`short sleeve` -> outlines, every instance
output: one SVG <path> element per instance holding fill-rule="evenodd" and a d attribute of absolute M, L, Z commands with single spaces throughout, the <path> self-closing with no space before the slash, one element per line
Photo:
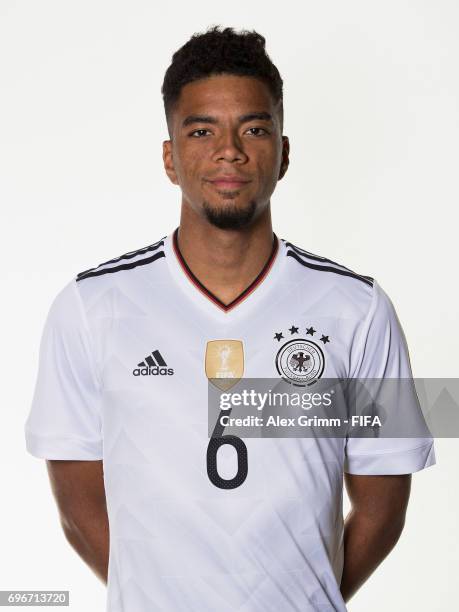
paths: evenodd
<path fill-rule="evenodd" d="M 51 305 L 47 316 L 40 341 L 38 371 L 30 411 L 24 427 L 27 451 L 37 457 L 49 459 L 74 460 L 93 460 L 102 459 L 102 441 L 100 404 L 101 390 L 97 374 L 90 333 L 76 280 L 72 279 L 57 295 Z"/>
<path fill-rule="evenodd" d="M 405 422 L 416 423 L 415 432 L 422 432 L 422 437 L 348 437 L 346 442 L 344 466 L 344 471 L 351 474 L 372 475 L 383 475 L 413 473 L 436 463 L 433 440 L 424 419 L 414 385 L 406 340 L 399 320 L 391 300 L 379 285 L 374 280 L 371 302 L 366 318 L 354 342 L 351 353 L 351 371 L 350 378 L 382 380 L 388 378 L 403 380 L 403 390 L 398 399 L 398 405 L 391 406 L 391 414 L 397 416 L 397 412 Z M 407 393 L 409 387 L 413 390 Z"/>

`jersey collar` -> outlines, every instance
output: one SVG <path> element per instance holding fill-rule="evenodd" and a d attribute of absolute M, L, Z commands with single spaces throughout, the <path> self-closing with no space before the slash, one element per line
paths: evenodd
<path fill-rule="evenodd" d="M 267 293 L 278 276 L 282 263 L 285 263 L 285 244 L 273 232 L 273 246 L 269 257 L 259 274 L 231 303 L 225 304 L 208 290 L 191 271 L 179 249 L 177 241 L 178 227 L 164 239 L 164 248 L 168 265 L 174 279 L 195 303 L 211 312 L 219 312 L 224 318 L 247 309 L 261 300 Z"/>

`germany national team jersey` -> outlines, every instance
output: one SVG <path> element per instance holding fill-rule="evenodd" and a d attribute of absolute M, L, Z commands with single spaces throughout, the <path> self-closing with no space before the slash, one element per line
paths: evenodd
<path fill-rule="evenodd" d="M 240 484 L 225 489 L 208 469 L 208 366 L 213 350 L 219 350 L 221 368 L 229 367 L 231 351 L 238 350 L 241 377 L 279 379 L 280 355 L 284 355 L 293 340 L 305 347 L 318 375 L 329 378 L 412 377 L 404 336 L 391 301 L 375 280 L 273 236 L 273 248 L 268 261 L 254 282 L 231 304 L 225 305 L 196 279 L 179 252 L 176 231 L 155 243 L 125 254 L 76 275 L 56 296 L 48 313 L 40 345 L 39 366 L 31 410 L 25 426 L 27 450 L 36 457 L 65 460 L 103 460 L 110 535 L 107 612 L 231 612 L 345 611 L 339 588 L 343 566 L 343 473 L 376 475 L 412 473 L 436 463 L 432 438 L 367 439 L 363 438 L 246 438 L 246 473 Z M 229 443 L 219 449 L 215 467 L 222 482 L 234 472 L 235 450 Z"/>

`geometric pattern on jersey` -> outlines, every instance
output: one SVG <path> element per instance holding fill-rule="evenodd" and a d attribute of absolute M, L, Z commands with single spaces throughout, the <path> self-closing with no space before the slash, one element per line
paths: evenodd
<path fill-rule="evenodd" d="M 343 566 L 342 472 L 358 474 L 397 474 L 414 472 L 436 463 L 432 439 L 382 439 L 244 438 L 247 451 L 247 475 L 240 485 L 230 489 L 216 487 L 208 476 L 206 457 L 208 445 L 206 351 L 208 341 L 235 340 L 244 344 L 244 377 L 281 379 L 276 367 L 276 354 L 291 332 L 313 330 L 331 340 L 320 344 L 324 359 L 324 377 L 411 377 L 408 352 L 394 307 L 376 280 L 280 239 L 267 274 L 230 309 L 225 310 L 196 285 L 184 271 L 170 235 L 148 246 L 116 257 L 78 274 L 58 293 L 49 310 L 40 345 L 39 367 L 30 413 L 25 426 L 27 450 L 35 456 L 49 459 L 102 460 L 111 538 L 106 612 L 151 612 L 157 610 L 212 612 L 346 611 L 339 589 Z M 217 454 L 218 475 L 224 479 L 232 479 L 238 466 L 233 446 L 222 445 Z M 151 375 L 133 375 L 133 367 L 145 368 Z M 160 374 L 169 368 L 173 376 Z"/>

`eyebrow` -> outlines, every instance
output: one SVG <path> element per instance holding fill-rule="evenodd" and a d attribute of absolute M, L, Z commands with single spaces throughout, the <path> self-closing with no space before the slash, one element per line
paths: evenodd
<path fill-rule="evenodd" d="M 219 123 L 218 119 L 215 117 L 203 115 L 188 115 L 184 120 L 181 127 L 185 127 L 197 123 L 203 123 L 214 124 L 214 125 Z M 272 115 L 267 112 L 252 112 L 239 116 L 237 119 L 240 124 L 255 120 L 269 121 L 272 122 L 273 120 Z"/>

